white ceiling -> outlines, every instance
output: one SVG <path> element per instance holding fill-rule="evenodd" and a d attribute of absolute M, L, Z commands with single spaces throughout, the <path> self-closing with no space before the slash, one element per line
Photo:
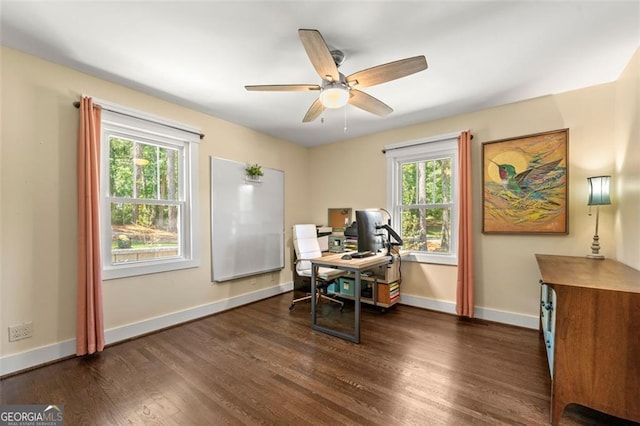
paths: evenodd
<path fill-rule="evenodd" d="M 1 1 L 1 44 L 304 146 L 313 146 L 517 101 L 585 87 L 616 80 L 640 44 L 640 2 L 586 1 L 511 2 L 357 1 L 198 1 L 125 2 L 105 1 Z M 297 33 L 298 28 L 319 29 L 330 48 L 342 49 L 348 57 L 339 70 L 344 74 L 412 56 L 425 55 L 429 66 L 426 71 L 363 90 L 395 109 L 384 119 L 352 107 L 324 112 L 324 122 L 302 123 L 302 119 L 318 92 L 246 92 L 245 84 L 321 83 L 305 53 Z"/>

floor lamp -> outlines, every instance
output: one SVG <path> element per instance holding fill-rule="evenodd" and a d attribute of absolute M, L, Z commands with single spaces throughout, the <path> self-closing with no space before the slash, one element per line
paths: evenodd
<path fill-rule="evenodd" d="M 591 248 L 591 254 L 587 255 L 588 258 L 599 259 L 604 259 L 604 255 L 599 254 L 600 245 L 599 242 L 598 230 L 599 214 L 599 205 L 607 205 L 611 204 L 610 195 L 610 176 L 598 176 L 587 178 L 589 186 L 589 193 L 588 206 L 596 206 L 596 219 L 595 232 Z"/>

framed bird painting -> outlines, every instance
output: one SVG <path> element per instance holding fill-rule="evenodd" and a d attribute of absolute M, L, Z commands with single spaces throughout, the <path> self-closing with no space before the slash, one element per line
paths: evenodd
<path fill-rule="evenodd" d="M 522 234 L 568 234 L 568 148 L 569 128 L 483 143 L 482 148 L 483 188 L 483 233 Z"/>

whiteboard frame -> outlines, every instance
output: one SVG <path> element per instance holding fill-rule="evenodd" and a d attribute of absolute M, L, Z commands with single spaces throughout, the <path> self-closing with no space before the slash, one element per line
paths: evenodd
<path fill-rule="evenodd" d="M 213 282 L 222 282 L 285 269 L 284 251 L 284 171 L 263 167 L 264 176 L 258 181 L 249 179 L 245 174 L 246 163 L 210 156 L 211 210 L 211 276 Z M 258 253 L 254 252 L 259 246 L 276 248 Z M 252 242 L 247 245 L 247 239 Z M 260 207 L 255 208 L 254 203 Z"/>

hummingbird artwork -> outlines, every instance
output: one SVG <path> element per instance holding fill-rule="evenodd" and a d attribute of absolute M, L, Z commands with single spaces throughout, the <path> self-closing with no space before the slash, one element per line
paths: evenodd
<path fill-rule="evenodd" d="M 531 198 L 544 199 L 540 191 L 553 187 L 553 181 L 558 177 L 549 175 L 553 172 L 562 160 L 558 159 L 538 166 L 534 166 L 518 173 L 515 167 L 510 164 L 499 164 L 492 160 L 489 160 L 498 167 L 499 175 L 503 188 L 511 194 L 517 196 L 522 197 L 526 196 Z M 558 204 L 552 201 L 546 200 L 554 204 Z"/>

